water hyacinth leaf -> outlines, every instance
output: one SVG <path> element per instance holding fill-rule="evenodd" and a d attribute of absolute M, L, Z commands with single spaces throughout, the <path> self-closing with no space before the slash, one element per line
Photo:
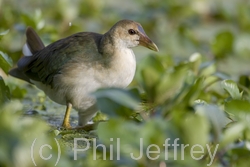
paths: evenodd
<path fill-rule="evenodd" d="M 100 110 L 109 115 L 114 116 L 118 114 L 119 115 L 126 115 L 128 116 L 133 113 L 133 110 L 137 110 L 139 108 L 139 104 L 140 100 L 138 92 L 131 90 L 126 90 L 118 88 L 110 88 L 106 89 L 100 89 L 93 93 L 97 100 L 97 104 Z"/>
<path fill-rule="evenodd" d="M 4 35 L 8 34 L 9 30 L 8 28 L 7 30 L 6 30 L 2 32 L 0 32 L 0 41 Z"/>
<path fill-rule="evenodd" d="M 152 56 L 147 56 L 146 58 L 141 61 L 137 69 L 138 71 L 142 71 L 141 70 L 146 68 L 151 67 L 157 71 L 157 72 L 161 73 L 165 71 L 165 69 L 162 63 L 162 58 L 160 57 L 155 56 L 151 55 Z"/>
<path fill-rule="evenodd" d="M 0 52 L 0 69 L 1 67 L 6 74 L 7 74 L 10 68 L 12 67 L 13 63 L 11 58 L 6 54 L 1 51 Z"/>
<path fill-rule="evenodd" d="M 171 123 L 161 118 L 154 118 L 150 120 L 146 121 L 143 127 L 142 125 L 139 134 L 139 136 L 143 137 L 144 144 L 147 145 L 153 144 L 162 145 L 167 137 L 170 138 L 177 137 L 172 134 L 170 136 L 170 130 L 172 132 L 170 128 L 174 129 L 174 127 L 172 127 Z"/>
<path fill-rule="evenodd" d="M 217 106 L 213 105 L 197 105 L 195 108 L 197 114 L 203 115 L 211 122 L 213 133 L 214 131 L 215 139 L 219 140 L 220 137 L 222 133 L 222 129 L 229 123 L 229 119 L 227 118 L 225 113 Z"/>
<path fill-rule="evenodd" d="M 110 88 L 106 89 L 101 89 L 95 92 L 94 95 L 98 98 L 105 98 L 105 97 L 110 99 L 124 106 L 128 107 L 132 109 L 137 109 L 138 105 L 138 104 L 140 101 L 139 94 L 136 94 L 139 92 L 135 92 L 131 90 L 127 90 L 118 88 Z"/>
<path fill-rule="evenodd" d="M 182 86 L 187 75 L 186 75 L 188 67 L 184 65 L 180 65 L 182 66 L 177 66 L 175 70 L 170 72 L 170 71 L 165 73 L 161 78 L 161 79 L 157 85 L 156 90 L 156 95 L 157 95 L 156 99 L 156 103 L 162 103 L 170 98 L 179 91 Z"/>
<path fill-rule="evenodd" d="M 98 109 L 105 114 L 106 114 L 110 117 L 116 117 L 120 116 L 128 118 L 133 114 L 133 110 L 122 105 L 117 103 L 111 99 L 104 97 L 101 97 L 97 98 L 97 103 Z"/>
<path fill-rule="evenodd" d="M 0 105 L 1 105 L 10 100 L 10 92 L 9 87 L 5 85 L 3 78 L 0 76 Z"/>
<path fill-rule="evenodd" d="M 187 143 L 191 145 L 199 144 L 203 146 L 205 146 L 208 142 L 209 135 L 208 137 L 209 131 L 209 122 L 207 118 L 203 115 L 197 114 L 191 114 L 186 117 L 186 118 L 182 123 L 182 129 L 185 140 L 185 143 Z M 200 126 L 197 126 L 198 125 Z"/>
<path fill-rule="evenodd" d="M 12 91 L 11 95 L 12 93 L 12 98 L 17 98 L 21 99 L 24 98 L 25 94 L 26 96 L 27 90 L 26 89 L 18 87 L 17 85 L 16 88 Z"/>
<path fill-rule="evenodd" d="M 241 94 L 237 85 L 234 81 L 230 80 L 225 80 L 221 82 L 222 87 L 228 92 L 233 99 L 241 99 L 242 95 L 242 92 Z"/>
<path fill-rule="evenodd" d="M 37 158 L 35 162 L 36 162 L 37 166 L 54 166 L 58 155 L 58 147 L 56 144 L 54 137 L 48 135 L 48 131 L 50 130 L 50 126 L 45 122 L 38 118 L 25 117 L 19 113 L 23 108 L 23 104 L 19 101 L 12 101 L 5 104 L 1 107 L 0 114 L 0 148 L 1 146 L 0 157 L 1 161 L 0 164 L 3 166 L 17 166 L 18 163 L 20 167 L 30 166 L 34 166 L 34 162 L 33 164 L 30 153 L 31 147 L 32 147 L 34 154 L 31 156 L 39 157 L 39 150 L 44 143 L 47 143 L 51 148 L 52 146 L 50 153 L 52 158 L 50 161 L 46 161 Z M 63 160 L 58 162 L 58 166 L 62 166 L 66 164 L 68 165 L 63 148 L 60 153 L 63 153 L 60 155 Z M 36 141 L 34 147 L 31 146 L 35 139 Z"/>
<path fill-rule="evenodd" d="M 23 22 L 27 25 L 31 26 L 32 27 L 36 27 L 36 22 L 33 16 L 31 16 L 27 14 L 23 14 L 25 13 L 21 14 L 21 18 Z"/>
<path fill-rule="evenodd" d="M 9 29 L 5 30 L 7 31 L 0 32 L 0 34 L 1 36 L 6 35 L 9 31 Z"/>
<path fill-rule="evenodd" d="M 143 68 L 141 75 L 142 73 L 142 77 L 143 79 L 142 84 L 141 84 L 146 92 L 149 99 L 149 100 L 153 101 L 155 98 L 155 94 L 156 94 L 155 90 L 156 86 L 159 81 L 161 77 L 161 74 L 157 72 L 157 71 L 152 68 L 145 68 L 144 70 Z"/>
<path fill-rule="evenodd" d="M 154 144 L 160 147 L 164 144 L 166 139 L 168 138 L 170 139 L 169 143 L 173 143 L 177 136 L 175 133 L 175 127 L 170 123 L 163 119 L 159 118 L 153 119 L 146 122 L 140 125 L 133 122 L 129 122 L 122 119 L 117 118 L 115 119 L 111 119 L 107 122 L 100 123 L 97 130 L 99 138 L 103 142 L 107 145 L 113 144 L 115 148 L 117 139 L 120 139 L 120 151 L 130 157 L 130 153 L 133 153 L 137 158 L 140 153 L 140 148 L 142 144 L 144 155 L 146 149 L 150 144 Z M 114 139 L 111 142 L 110 139 Z"/>
<path fill-rule="evenodd" d="M 250 76 L 248 75 L 240 75 L 239 80 L 239 84 L 245 87 L 250 87 Z"/>
<path fill-rule="evenodd" d="M 201 77 L 197 79 L 194 84 L 190 87 L 188 92 L 184 98 L 183 97 L 183 102 L 187 103 L 187 105 L 190 105 L 195 103 L 195 99 L 196 101 L 199 96 L 201 92 L 204 85 L 205 78 L 203 77 Z"/>
<path fill-rule="evenodd" d="M 164 72 L 165 70 L 163 66 L 160 58 L 155 56 L 149 56 L 142 60 L 138 66 L 135 78 L 144 89 L 148 95 L 148 99 L 153 100 L 155 96 L 155 87 L 157 83 L 158 83 L 161 76 Z"/>
<path fill-rule="evenodd" d="M 233 34 L 229 31 L 224 31 L 219 33 L 218 33 L 215 38 L 212 44 L 212 48 L 214 55 L 218 58 L 226 57 L 224 56 L 229 53 L 233 50 L 234 37 Z"/>
<path fill-rule="evenodd" d="M 223 148 L 229 144 L 235 141 L 240 137 L 241 137 L 242 133 L 246 127 L 246 125 L 242 122 L 237 122 L 239 123 L 235 123 L 231 126 L 225 130 L 224 134 L 220 143 L 220 148 Z"/>
<path fill-rule="evenodd" d="M 237 100 L 232 100 L 228 102 L 225 105 L 225 111 L 231 113 L 235 115 L 238 115 L 243 112 L 244 113 L 250 113 L 250 103 L 249 101 Z"/>
<path fill-rule="evenodd" d="M 213 74 L 217 71 L 216 68 L 215 63 L 213 62 L 204 62 L 206 63 L 202 63 L 200 66 L 200 68 L 199 75 L 202 76 L 211 76 Z"/>
<path fill-rule="evenodd" d="M 195 53 L 191 55 L 189 59 L 189 60 L 192 65 L 192 67 L 191 67 L 195 74 L 198 74 L 199 69 L 201 64 L 202 58 L 201 54 L 199 53 Z"/>
<path fill-rule="evenodd" d="M 119 146 L 121 152 L 128 156 L 130 152 L 138 153 L 139 155 L 139 145 L 140 147 L 139 141 L 140 135 L 139 135 L 141 127 L 131 122 L 126 121 L 123 119 L 115 118 L 117 119 L 111 119 L 107 122 L 103 122 L 98 125 L 97 133 L 100 140 L 107 145 L 113 144 L 114 147 L 118 146 L 117 145 L 117 140 L 120 140 Z M 114 139 L 111 142 L 110 139 Z"/>

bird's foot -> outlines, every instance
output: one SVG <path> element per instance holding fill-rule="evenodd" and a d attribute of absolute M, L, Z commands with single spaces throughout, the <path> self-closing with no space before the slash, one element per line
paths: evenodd
<path fill-rule="evenodd" d="M 90 131 L 95 130 L 97 127 L 98 123 L 95 123 L 91 124 L 86 124 L 88 125 L 74 127 L 73 129 L 79 130 Z"/>
<path fill-rule="evenodd" d="M 106 122 L 104 121 L 99 121 L 97 122 L 96 122 L 92 124 L 88 124 L 83 126 L 78 126 L 71 129 L 74 129 L 78 130 L 91 131 L 97 129 L 98 124 L 101 122 Z"/>
<path fill-rule="evenodd" d="M 72 129 L 72 128 L 69 122 L 63 122 L 62 127 L 66 129 Z"/>

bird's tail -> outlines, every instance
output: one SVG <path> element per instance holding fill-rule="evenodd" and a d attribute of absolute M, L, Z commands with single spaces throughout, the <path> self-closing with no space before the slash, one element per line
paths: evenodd
<path fill-rule="evenodd" d="M 23 51 L 23 55 L 26 56 L 31 56 L 37 52 L 37 51 L 41 50 L 45 47 L 43 43 L 40 38 L 34 30 L 33 28 L 29 27 L 28 27 L 26 31 L 26 37 L 27 39 L 22 51 Z"/>
<path fill-rule="evenodd" d="M 24 45 L 22 50 L 24 57 L 19 60 L 18 62 L 18 66 L 25 66 L 25 64 L 29 64 L 27 63 L 33 59 L 31 57 L 29 58 L 26 56 L 31 56 L 37 52 L 45 47 L 42 41 L 33 28 L 29 27 L 28 27 L 26 31 L 26 42 Z M 25 75 L 22 69 L 22 68 L 17 67 L 9 71 L 9 74 L 14 77 L 24 80 L 31 83 L 29 78 Z"/>

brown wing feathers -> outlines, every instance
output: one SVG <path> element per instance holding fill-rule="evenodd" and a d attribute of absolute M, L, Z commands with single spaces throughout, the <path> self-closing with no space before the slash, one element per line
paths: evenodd
<path fill-rule="evenodd" d="M 27 38 L 26 42 L 32 54 L 34 54 L 40 50 L 41 50 L 45 47 L 39 36 L 37 34 L 31 27 L 28 27 L 26 31 L 26 38 Z M 25 68 L 34 60 L 34 57 L 32 56 L 25 56 L 19 60 L 18 63 L 18 67 L 13 69 L 9 71 L 9 74 L 20 79 L 27 81 L 27 82 L 31 83 L 29 77 L 27 77 L 24 73 Z"/>

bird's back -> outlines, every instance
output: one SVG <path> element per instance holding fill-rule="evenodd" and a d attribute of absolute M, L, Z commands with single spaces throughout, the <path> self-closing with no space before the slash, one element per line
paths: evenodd
<path fill-rule="evenodd" d="M 73 61 L 77 62 L 78 61 L 91 62 L 96 59 L 100 59 L 100 55 L 98 52 L 98 44 L 102 36 L 101 34 L 83 32 L 77 33 L 63 39 L 57 41 L 45 47 L 40 39 L 33 29 L 28 28 L 26 32 L 27 40 L 26 46 L 29 50 L 23 52 L 29 53 L 29 52 L 33 55 L 24 55 L 18 62 L 18 67 L 10 71 L 11 75 L 29 82 L 31 81 L 29 79 L 40 82 L 44 84 L 52 86 L 53 82 L 53 77 L 60 72 L 64 65 L 68 63 Z"/>

